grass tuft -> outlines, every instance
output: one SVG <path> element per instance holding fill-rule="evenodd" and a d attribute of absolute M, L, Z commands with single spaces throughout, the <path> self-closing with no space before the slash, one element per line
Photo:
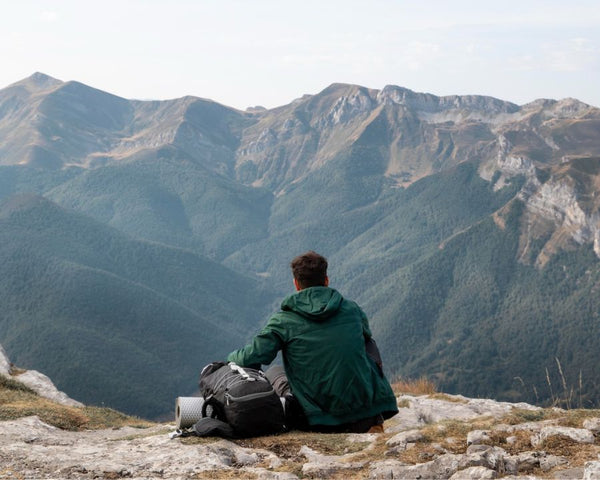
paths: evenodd
<path fill-rule="evenodd" d="M 0 390 L 3 389 L 17 391 L 25 392 L 37 395 L 36 392 L 22 383 L 9 377 L 3 376 L 5 375 L 0 375 Z"/>
<path fill-rule="evenodd" d="M 36 415 L 44 422 L 50 425 L 67 430 L 99 429 L 106 428 L 116 428 L 124 426 L 145 427 L 153 425 L 136 417 L 131 417 L 111 409 L 98 407 L 74 407 L 62 405 L 40 396 L 28 387 L 16 380 L 0 376 L 0 420 L 15 420 L 23 417 Z"/>
<path fill-rule="evenodd" d="M 532 422 L 536 422 L 552 418 L 556 418 L 556 414 L 553 414 L 552 410 L 546 409 L 535 410 L 521 409 L 515 408 L 502 419 L 503 422 L 510 425 L 517 425 L 523 423 Z"/>
<path fill-rule="evenodd" d="M 393 390 L 396 395 L 406 394 L 413 395 L 429 395 L 437 393 L 437 388 L 433 382 L 425 377 L 421 377 L 418 379 L 407 379 L 399 378 L 393 382 L 392 387 Z"/>

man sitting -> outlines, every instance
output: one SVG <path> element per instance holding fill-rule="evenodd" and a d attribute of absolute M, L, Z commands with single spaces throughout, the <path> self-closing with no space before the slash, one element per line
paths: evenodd
<path fill-rule="evenodd" d="M 356 303 L 343 298 L 339 292 L 328 286 L 327 259 L 311 251 L 295 258 L 291 263 L 296 292 L 283 300 L 280 311 L 274 314 L 263 328 L 247 346 L 229 354 L 226 360 L 242 366 L 257 368 L 271 363 L 281 349 L 285 372 L 279 367 L 273 367 L 266 373 L 279 395 L 286 398 L 286 418 L 290 427 L 322 432 L 355 432 L 382 431 L 383 420 L 389 418 L 398 412 L 395 396 L 379 365 L 367 352 L 366 344 L 371 342 L 371 333 L 366 315 Z"/>

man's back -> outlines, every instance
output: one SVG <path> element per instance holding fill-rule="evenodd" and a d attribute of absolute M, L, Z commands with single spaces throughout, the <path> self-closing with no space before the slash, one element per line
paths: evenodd
<path fill-rule="evenodd" d="M 310 425 L 339 425 L 381 414 L 386 418 L 397 412 L 396 400 L 389 384 L 376 364 L 366 353 L 365 342 L 371 335 L 367 319 L 363 312 L 354 302 L 346 300 L 334 289 L 324 286 L 304 288 L 282 301 L 281 311 L 272 316 L 265 328 L 256 336 L 251 344 L 229 355 L 228 360 L 244 366 L 271 363 L 278 351 L 282 351 L 285 369 L 292 392 L 299 402 Z"/>

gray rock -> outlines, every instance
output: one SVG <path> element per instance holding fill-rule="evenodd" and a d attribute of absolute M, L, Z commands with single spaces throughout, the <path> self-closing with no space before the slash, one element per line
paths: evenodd
<path fill-rule="evenodd" d="M 11 375 L 11 367 L 10 362 L 6 353 L 1 344 L 0 347 L 0 375 L 9 376 Z"/>
<path fill-rule="evenodd" d="M 494 479 L 498 478 L 498 474 L 496 471 L 483 467 L 470 467 L 463 470 L 460 470 L 451 476 L 449 480 L 485 480 Z"/>
<path fill-rule="evenodd" d="M 17 380 L 33 390 L 41 396 L 49 399 L 61 404 L 69 406 L 83 407 L 84 405 L 81 403 L 68 397 L 65 393 L 58 390 L 50 379 L 46 375 L 34 370 L 29 370 L 14 377 Z"/>
<path fill-rule="evenodd" d="M 347 441 L 353 443 L 364 443 L 371 442 L 371 443 L 377 440 L 379 434 L 373 434 L 365 433 L 359 434 L 353 433 L 355 434 L 348 434 L 346 438 Z"/>
<path fill-rule="evenodd" d="M 262 469 L 246 469 L 255 475 L 258 480 L 298 480 L 298 476 L 289 472 L 275 472 Z"/>
<path fill-rule="evenodd" d="M 543 455 L 540 459 L 540 466 L 541 470 L 545 472 L 550 470 L 556 467 L 566 465 L 569 463 L 567 458 L 561 456 L 549 455 Z"/>
<path fill-rule="evenodd" d="M 325 478 L 342 471 L 349 470 L 354 470 L 361 469 L 367 462 L 355 462 L 351 461 L 354 455 L 352 454 L 338 456 L 324 455 L 316 452 L 307 446 L 302 446 L 299 453 L 307 458 L 308 462 L 302 466 L 302 473 L 307 476 L 319 478 Z"/>
<path fill-rule="evenodd" d="M 507 476 L 502 477 L 502 480 L 546 480 L 534 475 L 509 475 Z"/>
<path fill-rule="evenodd" d="M 440 456 L 433 460 L 425 463 L 414 465 L 407 465 L 401 462 L 391 460 L 383 462 L 373 462 L 371 465 L 369 478 L 374 479 L 404 479 L 408 480 L 427 479 L 447 479 L 459 470 L 462 455 L 446 454 Z"/>
<path fill-rule="evenodd" d="M 600 461 L 591 461 L 585 463 L 584 468 L 583 480 L 600 480 Z"/>
<path fill-rule="evenodd" d="M 536 468 L 540 467 L 540 456 L 543 455 L 539 452 L 524 452 L 519 454 L 511 457 L 514 459 L 516 465 L 515 466 L 514 473 L 523 472 L 529 472 Z"/>
<path fill-rule="evenodd" d="M 488 447 L 475 453 L 468 453 L 460 457 L 459 464 L 459 468 L 463 469 L 471 467 L 483 467 L 497 471 L 499 473 L 505 473 L 506 470 L 505 459 L 508 456 L 505 450 L 499 447 L 486 446 Z M 478 447 L 483 447 L 482 445 Z"/>
<path fill-rule="evenodd" d="M 405 422 L 417 422 L 418 424 L 404 429 L 445 420 L 455 419 L 456 420 L 468 420 L 485 415 L 497 418 L 502 417 L 514 409 L 539 410 L 541 408 L 524 403 L 517 403 L 499 402 L 488 399 L 471 399 L 458 395 L 447 395 L 448 400 L 426 396 L 418 396 L 404 395 L 399 397 L 399 401 L 408 401 L 411 408 L 407 409 L 401 408 L 400 410 L 408 410 L 409 412 L 402 412 Z M 415 413 L 410 413 L 411 409 Z"/>
<path fill-rule="evenodd" d="M 556 467 L 568 464 L 568 460 L 566 458 L 552 455 L 549 455 L 542 451 L 532 451 L 528 452 L 523 452 L 517 455 L 506 457 L 506 465 L 510 464 L 510 468 L 506 470 L 512 473 L 526 473 L 538 468 L 545 472 L 546 472 Z"/>
<path fill-rule="evenodd" d="M 0 464 L 4 472 L 15 472 L 15 478 L 55 479 L 60 478 L 130 478 L 134 479 L 163 478 L 192 478 L 208 471 L 216 470 L 230 472 L 233 479 L 239 471 L 251 471 L 260 478 L 291 479 L 295 477 L 286 475 L 274 476 L 269 474 L 267 468 L 276 468 L 281 465 L 281 460 L 274 454 L 265 450 L 244 448 L 226 440 L 222 440 L 207 444 L 184 444 L 180 439 L 170 440 L 163 424 L 147 429 L 125 428 L 94 431 L 73 432 L 61 430 L 46 424 L 37 417 L 27 417 L 16 420 L 0 422 Z"/>
<path fill-rule="evenodd" d="M 518 474 L 518 462 L 517 460 L 514 456 L 508 455 L 504 458 L 504 464 L 505 474 L 508 475 L 514 475 Z"/>
<path fill-rule="evenodd" d="M 123 477 L 139 480 L 153 478 L 187 478 L 217 476 L 236 478 L 247 474 L 262 480 L 298 480 L 294 473 L 277 471 L 288 461 L 267 450 L 245 448 L 226 440 L 190 442 L 185 439 L 169 439 L 164 424 L 147 429 L 128 428 L 78 432 L 64 431 L 46 424 L 37 417 L 28 417 L 12 421 L 0 422 L 0 464 L 5 474 L 37 479 L 60 478 L 94 478 Z M 552 471 L 552 478 L 571 480 L 587 475 L 589 479 L 600 479 L 600 461 L 588 462 L 585 468 L 557 470 L 568 465 L 567 459 L 540 451 L 523 452 L 517 455 L 510 455 L 502 448 L 485 444 L 490 434 L 489 430 L 474 430 L 468 436 L 467 454 L 448 453 L 440 444 L 428 444 L 427 455 L 421 455 L 421 463 L 414 465 L 401 462 L 393 457 L 423 439 L 424 435 L 420 430 L 413 429 L 399 432 L 385 442 L 388 449 L 383 457 L 366 460 L 365 452 L 377 453 L 385 437 L 371 434 L 350 434 L 345 440 L 366 445 L 360 452 L 341 455 L 324 455 L 304 445 L 293 462 L 301 477 L 321 478 L 354 477 L 368 472 L 369 478 L 434 479 L 468 480 L 478 478 L 537 479 L 530 472 L 542 470 L 546 477 Z M 541 442 L 555 434 L 587 441 L 594 437 L 591 430 L 560 427 L 543 422 L 532 422 L 527 428 Z M 443 436 L 448 430 L 443 421 L 438 426 L 437 435 Z M 416 408 L 421 408 L 426 403 L 420 398 L 410 402 Z M 510 426 L 493 427 L 505 432 L 512 431 Z M 435 404 L 456 403 L 437 398 Z"/>
<path fill-rule="evenodd" d="M 402 447 L 406 448 L 407 443 L 414 443 L 423 439 L 424 437 L 420 430 L 410 430 L 399 433 L 394 436 L 387 441 L 386 444 L 393 447 Z"/>
<path fill-rule="evenodd" d="M 542 420 L 544 421 L 530 422 L 526 422 L 521 424 L 513 425 L 506 425 L 502 424 L 494 426 L 494 430 L 508 433 L 512 433 L 522 431 L 537 432 L 541 431 L 544 427 L 556 425 L 556 420 Z"/>
<path fill-rule="evenodd" d="M 577 443 L 589 444 L 593 444 L 595 440 L 594 434 L 590 431 L 586 429 L 580 429 L 568 427 L 554 426 L 549 426 L 541 429 L 539 433 L 531 437 L 531 444 L 535 447 L 541 446 L 545 440 L 553 436 L 557 436 L 558 435 L 570 438 L 573 441 Z"/>
<path fill-rule="evenodd" d="M 362 468 L 365 463 L 363 462 L 358 463 L 354 462 L 347 463 L 339 462 L 327 462 L 321 463 L 309 462 L 302 465 L 302 475 L 314 478 L 328 478 L 336 474 L 349 470 L 357 470 Z"/>
<path fill-rule="evenodd" d="M 467 454 L 474 454 L 487 451 L 490 447 L 489 445 L 477 444 L 475 445 L 469 445 L 467 448 Z"/>
<path fill-rule="evenodd" d="M 575 468 L 566 469 L 562 470 L 559 470 L 552 472 L 552 476 L 553 480 L 581 480 L 584 475 L 584 467 L 577 467 Z"/>
<path fill-rule="evenodd" d="M 489 435 L 490 431 L 478 430 L 473 430 L 468 433 L 467 438 L 467 445 L 476 445 L 490 443 L 491 439 Z"/>
<path fill-rule="evenodd" d="M 401 398 L 408 401 L 410 408 L 405 407 L 399 408 L 399 413 L 394 416 L 391 420 L 387 422 L 386 428 L 386 432 L 391 433 L 399 432 L 424 426 L 426 424 L 425 420 L 417 409 L 413 408 L 414 403 L 406 398 L 413 398 L 415 397 L 402 396 Z"/>
<path fill-rule="evenodd" d="M 583 423 L 583 428 L 590 430 L 594 435 L 598 435 L 600 432 L 600 418 L 596 417 L 592 418 L 590 418 L 585 420 Z"/>
<path fill-rule="evenodd" d="M 405 467 L 410 466 L 405 463 L 397 460 L 384 460 L 386 461 L 373 462 L 370 467 L 369 474 L 369 479 L 397 479 L 402 478 L 401 473 Z"/>

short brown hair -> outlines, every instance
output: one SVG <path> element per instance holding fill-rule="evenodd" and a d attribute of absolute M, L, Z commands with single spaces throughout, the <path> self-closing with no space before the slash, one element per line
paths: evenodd
<path fill-rule="evenodd" d="M 294 258 L 290 264 L 294 277 L 302 288 L 307 288 L 315 286 L 325 286 L 326 282 L 328 264 L 326 258 L 313 251 L 309 251 Z"/>

